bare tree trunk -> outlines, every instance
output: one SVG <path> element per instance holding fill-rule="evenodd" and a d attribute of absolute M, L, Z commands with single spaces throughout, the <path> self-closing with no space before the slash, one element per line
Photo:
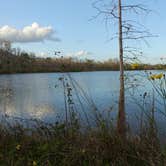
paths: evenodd
<path fill-rule="evenodd" d="M 138 51 L 134 44 L 134 47 L 128 46 L 128 43 L 125 48 L 123 45 L 124 41 L 128 41 L 133 40 L 137 41 L 142 40 L 146 42 L 145 38 L 152 37 L 154 37 L 147 29 L 138 22 L 135 22 L 132 18 L 128 19 L 128 15 L 127 13 L 130 12 L 139 16 L 143 13 L 147 15 L 152 11 L 146 8 L 145 9 L 145 5 L 141 4 L 122 4 L 122 0 L 113 0 L 109 2 L 111 3 L 106 4 L 105 5 L 104 0 L 96 0 L 93 4 L 93 6 L 98 12 L 96 16 L 93 17 L 96 18 L 102 14 L 105 16 L 104 18 L 107 24 L 110 19 L 116 22 L 114 23 L 118 23 L 119 27 L 117 31 L 118 31 L 119 45 L 118 43 L 119 48 L 119 52 L 120 80 L 119 104 L 119 106 L 117 124 L 117 131 L 120 136 L 124 138 L 126 137 L 126 130 L 127 128 L 125 110 L 125 98 L 124 77 L 124 65 L 123 60 L 124 54 L 128 54 L 126 58 L 129 57 L 130 60 L 133 60 L 137 58 L 136 54 L 137 55 L 139 56 L 143 54 L 142 53 L 138 47 Z M 123 18 L 122 19 L 123 14 L 122 12 L 126 13 L 127 18 L 127 19 Z M 117 37 L 117 33 L 115 33 L 115 37 L 111 38 L 113 39 Z"/>
<path fill-rule="evenodd" d="M 117 129 L 119 135 L 123 137 L 127 136 L 126 135 L 126 126 L 125 109 L 125 101 L 124 84 L 124 72 L 123 55 L 123 40 L 122 23 L 122 13 L 121 0 L 118 0 L 118 11 L 119 27 L 119 51 L 120 67 L 120 86 L 119 103 L 119 110 L 118 114 Z"/>

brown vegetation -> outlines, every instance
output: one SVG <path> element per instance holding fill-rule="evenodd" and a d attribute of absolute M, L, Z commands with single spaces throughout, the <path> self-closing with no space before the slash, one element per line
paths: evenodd
<path fill-rule="evenodd" d="M 0 50 L 0 73 L 25 73 L 46 72 L 71 72 L 92 71 L 106 71 L 119 70 L 119 61 L 116 59 L 110 59 L 106 61 L 96 61 L 88 59 L 82 60 L 70 57 L 50 58 L 40 58 L 35 56 L 35 54 L 18 51 L 14 53 L 2 50 Z M 132 64 L 126 63 L 124 67 L 125 67 L 125 70 L 140 70 L 157 69 L 161 69 L 166 68 L 166 66 L 164 65 L 158 65 L 140 64 L 133 68 Z"/>

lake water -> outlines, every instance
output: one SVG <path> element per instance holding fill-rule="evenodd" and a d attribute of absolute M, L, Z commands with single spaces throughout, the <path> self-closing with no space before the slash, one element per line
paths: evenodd
<path fill-rule="evenodd" d="M 47 122 L 55 122 L 57 119 L 57 117 L 64 118 L 64 98 L 62 82 L 58 79 L 66 74 L 63 73 L 39 73 L 35 74 L 22 74 L 0 75 L 0 112 L 10 116 L 25 118 L 27 119 L 31 118 L 35 118 L 40 119 Z M 108 112 L 106 111 L 112 110 L 112 115 L 116 118 L 117 111 L 117 107 L 119 88 L 119 71 L 103 71 L 101 72 L 90 72 L 70 73 L 70 75 L 73 79 L 76 84 L 77 96 L 73 89 L 73 98 L 77 110 L 81 110 L 83 106 L 87 114 L 91 114 L 90 111 L 92 109 L 92 105 L 88 103 L 83 95 L 81 95 L 81 89 L 83 89 L 86 94 L 89 101 L 95 104 L 99 111 Z M 138 105 L 143 103 L 143 96 L 146 91 L 149 97 L 152 91 L 152 86 L 146 76 L 145 71 L 128 71 L 130 72 L 125 72 L 126 76 L 126 110 L 128 121 L 131 125 L 135 125 L 138 119 L 137 118 L 140 114 L 141 110 Z M 157 118 L 162 127 L 165 123 L 165 120 L 159 114 L 155 114 Z M 82 105 L 79 104 L 77 95 L 79 94 Z M 151 108 L 151 105 L 147 103 L 147 108 Z M 153 71 L 153 73 L 157 72 L 161 71 Z"/>

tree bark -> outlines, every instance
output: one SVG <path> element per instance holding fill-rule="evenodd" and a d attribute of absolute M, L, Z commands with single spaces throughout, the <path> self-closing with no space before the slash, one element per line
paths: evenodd
<path fill-rule="evenodd" d="M 118 12 L 119 28 L 119 55 L 120 63 L 119 61 L 120 69 L 120 84 L 119 101 L 119 108 L 118 113 L 117 128 L 118 134 L 123 137 L 126 137 L 126 126 L 125 109 L 125 100 L 124 83 L 124 71 L 123 54 L 123 40 L 122 23 L 122 13 L 121 0 L 118 0 Z"/>

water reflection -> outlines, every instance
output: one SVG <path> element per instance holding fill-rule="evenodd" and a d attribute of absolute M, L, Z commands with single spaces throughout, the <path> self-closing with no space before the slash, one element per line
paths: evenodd
<path fill-rule="evenodd" d="M 47 77 L 47 75 L 41 76 L 43 75 L 33 74 L 24 74 L 26 75 L 21 74 L 19 75 L 1 75 L 0 78 L 0 109 L 1 113 L 5 113 L 7 115 L 12 116 L 16 116 L 26 118 L 36 118 L 45 119 L 47 120 L 53 116 L 55 117 L 56 109 L 54 101 L 54 88 L 53 84 L 50 86 L 51 81 L 54 80 Z"/>
<path fill-rule="evenodd" d="M 20 117 L 25 118 L 38 118 L 45 121 L 50 122 L 56 120 L 57 116 L 64 116 L 64 101 L 63 90 L 62 85 L 58 82 L 58 78 L 63 75 L 60 73 L 44 73 L 42 74 L 22 74 L 4 75 L 0 75 L 0 111 L 7 114 L 7 115 Z M 119 84 L 119 73 L 116 71 L 112 71 L 110 72 L 89 72 L 75 73 L 71 73 L 72 77 L 77 81 L 81 88 L 85 90 L 96 105 L 100 110 L 107 110 L 113 106 L 115 111 L 117 108 Z M 130 115 L 132 118 L 137 112 L 138 114 L 139 108 L 134 104 L 132 96 L 133 92 L 132 89 L 126 93 L 126 105 L 127 115 Z M 144 79 L 143 84 L 139 88 L 135 89 L 134 93 L 138 101 L 142 101 L 142 94 L 148 90 L 152 89 Z M 87 114 L 90 114 L 90 109 L 86 102 L 82 101 L 85 108 Z M 141 74 L 145 72 L 137 71 L 139 72 L 129 72 L 135 75 Z M 81 110 L 79 105 L 76 101 L 77 110 Z M 75 100 L 77 96 L 73 96 Z M 142 81 L 142 78 L 138 79 Z"/>

